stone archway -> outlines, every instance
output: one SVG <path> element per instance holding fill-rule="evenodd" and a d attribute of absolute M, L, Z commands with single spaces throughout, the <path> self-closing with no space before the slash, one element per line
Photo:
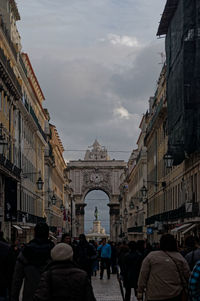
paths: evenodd
<path fill-rule="evenodd" d="M 105 192 L 108 196 L 110 200 L 109 206 L 110 208 L 110 234 L 111 240 L 117 241 L 118 237 L 115 228 L 119 220 L 120 210 L 119 195 L 120 197 L 120 185 L 122 181 L 122 176 L 126 168 L 126 163 L 122 160 L 110 160 L 106 149 L 99 144 L 96 139 L 91 150 L 87 150 L 85 156 L 84 160 L 72 161 L 68 162 L 68 174 L 71 181 L 70 186 L 73 190 L 73 195 L 76 207 L 75 214 L 79 221 L 78 233 L 75 233 L 77 237 L 80 233 L 84 233 L 84 207 L 87 205 L 84 203 L 85 197 L 90 191 L 95 190 L 101 190 Z"/>

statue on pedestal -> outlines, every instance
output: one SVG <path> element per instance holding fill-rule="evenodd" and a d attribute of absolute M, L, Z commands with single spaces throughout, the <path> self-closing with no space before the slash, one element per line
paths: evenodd
<path fill-rule="evenodd" d="M 99 217 L 98 210 L 97 206 L 96 205 L 94 213 L 95 221 L 98 221 L 98 215 Z"/>

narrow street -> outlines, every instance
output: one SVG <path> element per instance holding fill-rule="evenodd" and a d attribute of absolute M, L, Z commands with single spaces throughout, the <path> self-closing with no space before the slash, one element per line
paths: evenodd
<path fill-rule="evenodd" d="M 106 275 L 104 275 L 104 279 L 102 280 L 99 279 L 99 275 L 95 276 L 97 277 L 92 277 L 92 284 L 95 296 L 97 300 L 98 301 L 121 301 L 122 299 L 121 293 L 120 291 L 119 284 L 117 280 L 117 276 L 115 275 L 111 275 L 111 278 L 108 280 Z"/>

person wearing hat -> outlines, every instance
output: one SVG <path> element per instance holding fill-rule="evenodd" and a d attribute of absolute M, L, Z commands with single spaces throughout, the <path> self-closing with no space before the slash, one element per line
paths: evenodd
<path fill-rule="evenodd" d="M 96 301 L 93 291 L 92 287 L 88 279 L 86 272 L 78 268 L 73 261 L 73 250 L 71 246 L 65 243 L 59 243 L 52 249 L 51 254 L 52 261 L 47 267 L 45 271 L 42 275 L 39 285 L 34 297 L 34 301 L 48 301 L 52 300 L 56 301 L 60 300 L 77 301 Z"/>

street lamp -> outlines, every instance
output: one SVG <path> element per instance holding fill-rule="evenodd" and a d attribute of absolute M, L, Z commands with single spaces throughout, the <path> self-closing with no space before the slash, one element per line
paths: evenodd
<path fill-rule="evenodd" d="M 145 185 L 143 185 L 143 186 L 140 191 L 141 191 L 142 197 L 145 198 L 146 198 L 147 194 L 147 190 L 148 191 Z"/>
<path fill-rule="evenodd" d="M 164 155 L 163 160 L 164 158 L 166 168 L 172 168 L 174 159 L 172 155 L 168 152 Z"/>
<path fill-rule="evenodd" d="M 130 210 L 131 209 L 134 209 L 134 204 L 132 200 L 129 205 Z"/>
<path fill-rule="evenodd" d="M 41 191 L 43 187 L 44 183 L 41 177 L 42 176 L 40 176 L 37 181 L 36 183 L 37 187 L 38 190 Z"/>
<path fill-rule="evenodd" d="M 128 216 L 128 211 L 126 207 L 124 210 L 124 216 Z"/>
<path fill-rule="evenodd" d="M 36 180 L 37 189 L 40 191 L 42 191 L 44 183 L 41 177 L 41 171 L 37 172 L 34 172 L 22 173 L 22 177 L 25 178 L 26 178 L 27 175 L 30 175 L 39 174 L 39 177 L 37 181 Z"/>
<path fill-rule="evenodd" d="M 53 205 L 55 205 L 57 200 L 55 195 L 53 191 L 53 194 L 51 198 L 52 204 Z"/>

